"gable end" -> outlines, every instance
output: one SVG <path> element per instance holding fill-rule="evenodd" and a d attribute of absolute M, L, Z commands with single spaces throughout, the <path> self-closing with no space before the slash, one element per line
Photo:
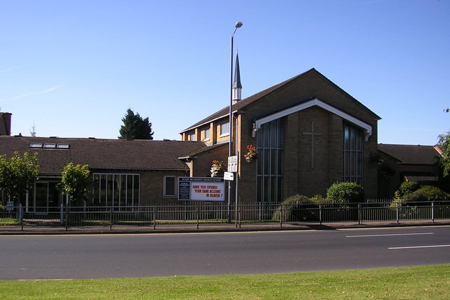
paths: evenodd
<path fill-rule="evenodd" d="M 283 110 L 262 118 L 254 120 L 253 131 L 253 137 L 255 137 L 256 131 L 260 129 L 261 125 L 272 121 L 286 116 L 303 110 L 315 106 L 317 106 L 334 114 L 339 116 L 349 122 L 355 125 L 364 129 L 365 133 L 365 141 L 367 141 L 372 134 L 372 126 L 336 108 L 331 106 L 316 98 L 306 102 Z"/>

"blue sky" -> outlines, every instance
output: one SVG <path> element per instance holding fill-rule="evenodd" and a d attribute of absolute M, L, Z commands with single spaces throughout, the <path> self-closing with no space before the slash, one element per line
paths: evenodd
<path fill-rule="evenodd" d="M 235 34 L 234 45 L 239 51 L 243 98 L 304 72 L 315 68 L 382 118 L 379 122 L 378 143 L 434 145 L 438 135 L 449 131 L 450 115 L 442 111 L 450 105 L 450 0 L 338 0 L 293 1 L 173 0 L 158 1 L 154 0 L 92 0 L 62 1 L 0 0 L 0 111 L 12 113 L 12 134 L 30 135 L 33 125 L 38 136 L 117 138 L 127 108 L 151 120 L 155 139 L 180 139 L 179 132 L 229 104 L 230 64 L 230 37 L 238 20 L 245 24 Z"/>

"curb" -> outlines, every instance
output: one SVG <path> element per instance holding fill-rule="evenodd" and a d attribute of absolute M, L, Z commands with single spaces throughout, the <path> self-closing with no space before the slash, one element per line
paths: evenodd
<path fill-rule="evenodd" d="M 154 229 L 153 227 L 133 227 L 116 225 L 111 228 L 108 226 L 104 227 L 70 227 L 67 229 L 63 227 L 24 227 L 23 231 L 21 227 L 16 227 L 0 228 L 0 236 L 5 235 L 84 235 L 95 234 L 99 235 L 104 234 L 179 234 L 206 233 L 220 233 L 278 231 L 311 230 L 329 230 L 352 229 L 385 228 L 406 227 L 421 226 L 419 227 L 438 226 L 450 226 L 450 219 L 443 221 L 428 222 L 418 221 L 406 221 L 401 223 L 391 222 L 378 222 L 358 224 L 356 223 L 334 223 L 326 224 L 304 223 L 284 223 L 281 227 L 279 223 L 271 224 L 263 224 L 259 223 L 246 225 L 238 227 L 234 224 L 226 224 L 214 225 L 202 224 L 198 229 L 194 226 L 180 225 L 174 225 L 158 226 Z"/>

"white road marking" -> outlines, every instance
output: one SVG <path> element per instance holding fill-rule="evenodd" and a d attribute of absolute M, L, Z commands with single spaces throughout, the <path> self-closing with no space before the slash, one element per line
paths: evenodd
<path fill-rule="evenodd" d="M 425 233 L 414 233 L 396 234 L 387 234 L 369 235 L 355 235 L 345 236 L 348 238 L 358 238 L 375 237 L 381 237 L 398 236 L 406 236 L 423 235 L 431 235 L 435 233 L 431 232 L 427 232 Z"/>
<path fill-rule="evenodd" d="M 390 250 L 394 250 L 411 249 L 415 249 L 432 248 L 437 248 L 450 247 L 450 245 L 428 245 L 426 246 L 416 246 L 398 247 L 391 247 L 387 248 Z"/>

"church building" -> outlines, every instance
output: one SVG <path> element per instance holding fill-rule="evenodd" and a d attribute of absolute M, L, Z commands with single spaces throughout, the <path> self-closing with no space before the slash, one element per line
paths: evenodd
<path fill-rule="evenodd" d="M 231 110 L 228 106 L 194 124 L 181 132 L 181 141 L 126 140 L 112 139 L 11 136 L 11 113 L 0 113 L 0 155 L 12 156 L 15 151 L 37 153 L 40 166 L 39 180 L 21 202 L 28 211 L 45 212 L 63 203 L 63 197 L 57 188 L 64 167 L 69 163 L 88 165 L 93 177 L 94 185 L 89 205 L 106 206 L 116 209 L 132 206 L 180 202 L 178 192 L 178 177 L 211 177 L 212 161 L 223 162 L 225 172 L 230 150 L 229 143 L 231 134 L 231 156 L 238 158 L 237 171 L 232 171 L 233 179 L 228 190 L 237 203 L 278 203 L 290 196 L 299 194 L 311 197 L 317 195 L 326 196 L 326 191 L 333 183 L 347 181 L 356 182 L 364 187 L 367 199 L 378 198 L 377 127 L 378 116 L 315 69 L 311 69 L 303 73 L 241 100 L 241 84 L 238 59 L 237 57 L 234 79 Z M 0 201 L 6 201 L 5 196 L 0 192 Z M 224 177 L 223 171 L 218 177 Z M 230 125 L 230 110 L 232 116 Z"/>
<path fill-rule="evenodd" d="M 241 85 L 239 70 L 239 61 L 237 58 L 233 88 L 232 125 L 228 106 L 196 123 L 181 132 L 183 141 L 202 141 L 210 146 L 182 158 L 190 166 L 190 175 L 197 177 L 208 176 L 212 160 L 222 161 L 226 167 L 229 152 L 228 143 L 231 135 L 233 154 L 238 156 L 239 162 L 235 180 L 239 194 L 239 203 L 272 202 L 280 202 L 292 195 L 299 194 L 311 197 L 317 195 L 325 196 L 327 190 L 333 183 L 347 181 L 356 182 L 364 187 L 367 198 L 377 198 L 378 165 L 373 158 L 377 155 L 377 121 L 381 118 L 315 69 L 312 69 L 244 99 L 240 99 Z M 245 157 L 248 152 L 248 147 L 255 147 L 257 155 L 248 162 Z"/>

